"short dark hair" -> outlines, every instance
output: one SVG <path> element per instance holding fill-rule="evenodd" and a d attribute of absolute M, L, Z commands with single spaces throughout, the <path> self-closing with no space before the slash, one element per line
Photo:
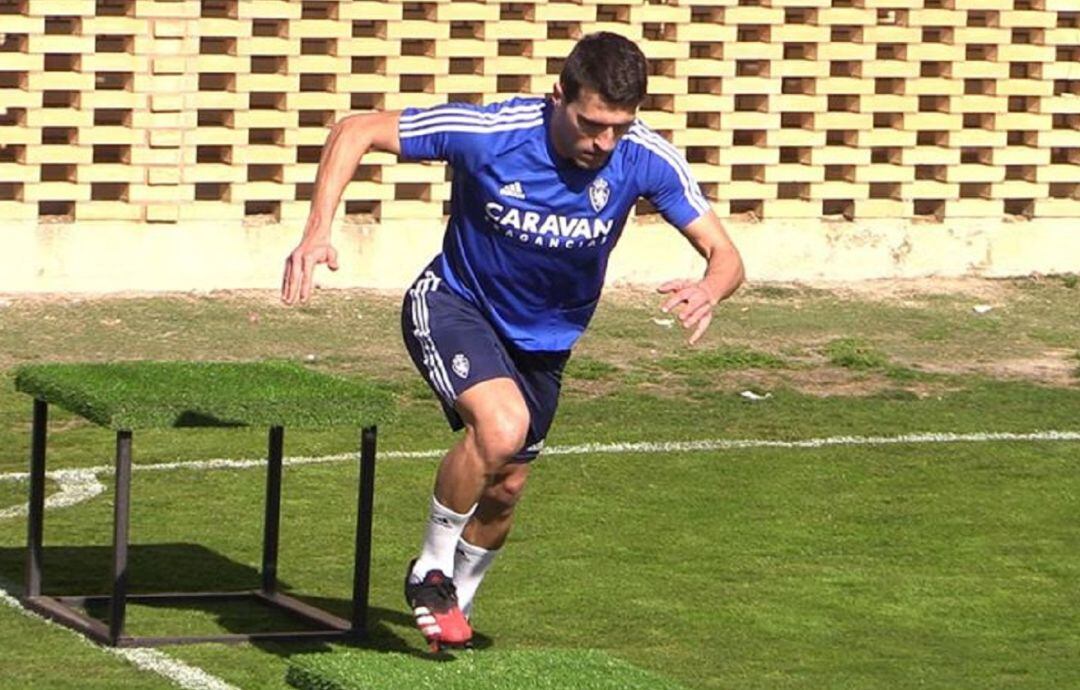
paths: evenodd
<path fill-rule="evenodd" d="M 608 105 L 635 108 L 645 99 L 647 86 L 647 61 L 639 47 L 627 38 L 611 32 L 590 33 L 579 40 L 567 58 L 560 75 L 560 81 L 567 103 L 576 100 L 583 86 L 595 91 Z"/>

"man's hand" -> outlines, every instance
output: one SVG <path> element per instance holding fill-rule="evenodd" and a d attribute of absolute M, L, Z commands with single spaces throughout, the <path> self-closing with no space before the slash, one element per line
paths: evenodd
<path fill-rule="evenodd" d="M 696 343 L 704 333 L 712 319 L 712 311 L 718 300 L 712 297 L 704 285 L 704 281 L 692 281 L 683 279 L 669 281 L 659 286 L 658 292 L 672 295 L 661 305 L 661 310 L 666 313 L 674 311 L 685 329 L 696 327 L 689 339 L 690 344 Z"/>
<path fill-rule="evenodd" d="M 328 241 L 312 241 L 304 240 L 293 251 L 285 261 L 281 298 L 286 305 L 294 304 L 298 299 L 302 304 L 309 299 L 312 289 L 314 270 L 320 264 L 327 264 L 332 271 L 338 270 L 337 252 Z"/>
<path fill-rule="evenodd" d="M 330 230 L 334 214 L 344 189 L 353 176 L 359 162 L 369 149 L 396 154 L 401 153 L 398 131 L 400 111 L 385 111 L 347 116 L 339 121 L 331 128 L 321 154 L 316 176 L 310 213 L 301 242 L 285 261 L 281 295 L 282 302 L 288 305 L 309 300 L 315 268 L 324 262 L 332 270 L 338 270 L 337 252 L 330 243 Z"/>
<path fill-rule="evenodd" d="M 710 210 L 683 228 L 683 233 L 697 251 L 706 259 L 707 265 L 704 277 L 698 281 L 684 280 L 667 281 L 657 289 L 660 293 L 671 294 L 660 308 L 666 313 L 674 310 L 685 329 L 695 328 L 689 339 L 691 345 L 699 340 L 711 322 L 713 309 L 717 304 L 731 295 L 744 280 L 744 270 L 740 255 L 715 214 Z"/>

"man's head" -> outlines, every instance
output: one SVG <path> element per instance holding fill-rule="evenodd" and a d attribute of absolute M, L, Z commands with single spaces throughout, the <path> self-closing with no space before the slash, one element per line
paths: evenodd
<path fill-rule="evenodd" d="M 647 83 L 647 62 L 639 48 L 630 40 L 609 31 L 586 35 L 574 47 L 567 59 L 553 94 L 555 109 L 551 131 L 552 141 L 558 153 L 583 168 L 594 169 L 603 166 L 618 141 L 634 121 L 638 107 L 645 98 Z"/>

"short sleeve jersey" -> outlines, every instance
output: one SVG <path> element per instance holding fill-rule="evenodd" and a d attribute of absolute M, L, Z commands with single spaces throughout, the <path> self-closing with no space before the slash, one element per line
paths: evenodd
<path fill-rule="evenodd" d="M 648 199 L 670 223 L 681 230 L 710 209 L 682 156 L 673 146 L 639 120 L 634 122 L 600 170 L 585 170 L 558 156 L 548 136 L 553 104 L 542 98 L 516 98 L 486 106 L 451 104 L 422 109 L 408 108 L 401 114 L 399 132 L 402 157 L 412 160 L 445 160 L 453 169 L 451 210 L 440 256 L 434 264 L 448 287 L 482 311 L 504 338 L 520 349 L 530 351 L 561 351 L 570 349 L 590 321 L 600 297 L 608 259 L 639 196 Z"/>

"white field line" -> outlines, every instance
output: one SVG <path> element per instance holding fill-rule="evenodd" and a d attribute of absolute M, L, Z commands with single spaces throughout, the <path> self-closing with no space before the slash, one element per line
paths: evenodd
<path fill-rule="evenodd" d="M 16 597 L 9 592 L 16 588 L 8 582 L 0 579 L 0 603 L 18 611 L 24 615 L 70 634 L 82 643 L 105 651 L 126 660 L 133 665 L 143 670 L 152 672 L 162 676 L 177 686 L 186 690 L 238 690 L 240 689 L 200 669 L 173 658 L 156 649 L 126 648 L 110 648 L 97 645 L 81 634 L 59 625 L 23 607 Z"/>
<path fill-rule="evenodd" d="M 47 474 L 59 485 L 59 492 L 48 496 L 44 504 L 46 509 L 67 507 L 89 500 L 105 491 L 105 486 L 99 481 L 93 469 L 65 469 L 55 471 Z M 0 510 L 0 519 L 12 518 L 26 515 L 28 511 L 28 504 L 20 504 Z M 20 479 L 27 480 L 25 472 Z"/>
<path fill-rule="evenodd" d="M 153 672 L 164 677 L 180 687 L 189 690 L 240 690 L 238 688 L 196 666 L 192 666 L 172 657 L 157 649 L 145 648 L 105 648 L 110 652 L 125 659 L 142 670 Z"/>
<path fill-rule="evenodd" d="M 1058 441 L 1080 441 L 1080 431 L 1040 431 L 1029 433 L 926 433 L 891 436 L 839 436 L 789 441 L 758 439 L 717 439 L 696 441 L 597 443 L 550 447 L 544 450 L 545 455 L 577 455 L 584 454 L 693 452 L 758 448 L 818 448 L 840 446 L 871 446 L 911 444 Z M 139 668 L 157 673 L 180 687 L 190 690 L 239 690 L 233 686 L 201 669 L 191 666 L 153 649 L 122 649 L 104 648 L 108 652 L 120 656 Z M 90 468 L 58 470 L 46 474 L 60 485 L 60 492 L 46 499 L 46 509 L 74 505 L 99 495 L 105 488 L 98 479 L 98 475 L 112 475 L 116 470 L 111 466 L 96 466 Z M 149 471 L 239 469 L 262 467 L 267 460 L 261 459 L 226 459 L 134 465 L 133 471 Z M 314 457 L 289 457 L 282 462 L 289 465 L 318 464 L 356 459 L 356 452 Z M 379 454 L 382 459 L 428 459 L 443 456 L 444 450 L 421 451 L 385 451 Z M 24 608 L 8 591 L 9 584 L 0 580 L 0 601 L 36 619 L 46 620 Z M 26 504 L 0 510 L 0 519 L 26 515 Z M 0 481 L 28 481 L 28 473 L 0 473 Z"/>
<path fill-rule="evenodd" d="M 811 449 L 841 446 L 876 446 L 916 444 L 1061 441 L 1080 441 L 1080 431 L 1047 430 L 1026 433 L 998 432 L 953 433 L 949 432 L 916 433 L 891 436 L 837 436 L 785 441 L 764 439 L 711 439 L 690 441 L 590 443 L 566 446 L 552 446 L 544 449 L 543 456 L 624 453 L 642 453 L 655 454 L 765 448 Z M 133 466 L 133 472 L 147 472 L 182 470 L 246 469 L 266 466 L 266 459 L 218 459 L 138 464 Z M 70 493 L 79 482 L 89 482 L 88 476 L 113 475 L 116 469 L 109 464 L 74 470 L 56 470 L 46 475 L 61 484 L 62 492 L 66 483 Z M 287 457 L 282 461 L 286 465 L 320 464 L 357 459 L 358 453 L 352 452 L 332 455 Z M 438 458 L 445 454 L 445 449 L 414 451 L 381 451 L 378 455 L 382 460 Z M 28 472 L 0 474 L 0 481 L 28 481 Z M 0 518 L 10 516 L 0 512 Z"/>

